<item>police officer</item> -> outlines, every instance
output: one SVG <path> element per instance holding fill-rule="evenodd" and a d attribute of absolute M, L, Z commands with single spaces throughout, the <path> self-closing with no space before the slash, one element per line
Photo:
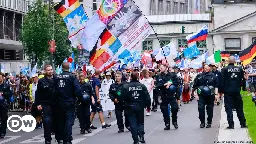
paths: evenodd
<path fill-rule="evenodd" d="M 109 94 L 110 99 L 114 102 L 115 106 L 115 112 L 117 121 L 118 129 L 119 127 L 118 133 L 120 133 L 124 132 L 123 114 L 123 112 L 124 112 L 125 120 L 125 127 L 129 130 L 130 130 L 128 118 L 125 111 L 124 110 L 124 103 L 120 98 L 118 95 L 119 91 L 120 93 L 121 88 L 125 82 L 122 83 L 121 78 L 122 80 L 122 73 L 118 71 L 115 75 L 115 83 L 114 83 L 110 85 Z"/>
<path fill-rule="evenodd" d="M 85 134 L 85 130 L 86 131 L 89 133 L 91 133 L 92 132 L 90 128 L 90 107 L 91 103 L 95 103 L 95 101 L 93 95 L 94 95 L 93 92 L 92 88 L 90 84 L 85 82 L 85 76 L 82 72 L 79 76 L 79 78 L 82 94 L 83 92 L 83 97 L 82 101 L 78 101 L 79 105 L 78 106 L 78 117 L 81 129 L 80 134 Z"/>
<path fill-rule="evenodd" d="M 234 56 L 231 56 L 229 59 L 229 65 L 226 67 L 222 69 L 222 73 L 224 81 L 224 97 L 225 109 L 227 114 L 227 118 L 229 125 L 227 128 L 228 129 L 234 129 L 233 113 L 232 109 L 233 107 L 236 109 L 238 118 L 240 122 L 241 128 L 246 128 L 246 121 L 243 110 L 243 103 L 241 95 L 240 96 L 241 84 L 243 83 L 244 77 L 244 73 L 242 68 L 237 66 L 234 66 L 235 60 Z"/>
<path fill-rule="evenodd" d="M 170 116 L 168 112 L 168 107 L 169 103 L 171 106 L 172 120 L 172 124 L 174 125 L 175 129 L 178 129 L 177 119 L 178 107 L 177 101 L 175 95 L 178 85 L 178 80 L 177 75 L 173 72 L 167 72 L 167 69 L 165 65 L 161 65 L 160 68 L 161 73 L 156 77 L 156 87 L 160 89 L 161 95 L 160 93 L 162 101 L 160 105 L 161 111 L 162 112 L 166 128 L 165 126 L 164 130 L 170 130 Z"/>
<path fill-rule="evenodd" d="M 59 119 L 60 119 L 57 124 L 58 126 L 56 133 L 56 134 L 60 135 L 63 140 L 63 144 L 71 144 L 72 140 L 73 140 L 72 135 L 72 126 L 74 125 L 75 115 L 75 108 L 76 96 L 81 102 L 82 96 L 82 94 L 78 79 L 73 75 L 69 71 L 69 63 L 65 61 L 62 65 L 63 73 L 60 73 L 62 74 L 56 76 L 55 84 L 57 100 L 58 111 L 59 115 Z"/>
<path fill-rule="evenodd" d="M 51 65 L 45 65 L 44 69 L 45 71 L 45 76 L 38 81 L 37 90 L 35 94 L 35 105 L 36 105 L 38 110 L 41 111 L 42 111 L 43 120 L 44 132 L 45 144 L 50 144 L 52 139 L 51 137 L 51 133 L 54 131 L 53 126 L 53 116 L 57 113 L 54 113 L 54 105 L 56 104 L 54 100 L 54 87 L 53 70 Z M 56 139 L 60 142 L 61 138 L 57 136 L 59 135 L 55 135 Z"/>
<path fill-rule="evenodd" d="M 217 71 L 217 65 L 215 64 L 210 65 L 212 66 L 212 72 L 216 75 L 217 79 L 218 87 L 218 97 L 216 99 L 216 104 L 219 105 L 220 105 L 220 101 L 219 103 L 222 94 L 224 93 L 223 78 L 221 73 L 218 69 Z"/>
<path fill-rule="evenodd" d="M 204 65 L 204 69 L 203 73 L 197 75 L 196 79 L 195 77 L 193 88 L 195 92 L 196 99 L 198 100 L 198 104 L 199 118 L 201 122 L 200 127 L 200 128 L 204 128 L 205 126 L 205 105 L 206 107 L 208 117 L 207 120 L 207 124 L 206 128 L 210 128 L 212 123 L 213 113 L 213 112 L 215 97 L 217 97 L 218 87 L 217 78 L 214 73 L 212 73 L 210 68 L 208 65 Z"/>
<path fill-rule="evenodd" d="M 8 84 L 4 82 L 4 74 L 2 73 L 0 73 L 0 123 L 1 121 L 0 130 L 0 139 L 3 139 L 5 137 L 6 133 L 7 124 L 8 114 L 8 102 L 10 98 L 11 94 L 10 88 Z"/>
<path fill-rule="evenodd" d="M 131 129 L 132 137 L 134 141 L 134 144 L 145 143 L 144 136 L 145 132 L 144 131 L 144 108 L 151 105 L 151 101 L 150 96 L 147 89 L 145 85 L 141 84 L 138 80 L 139 76 L 138 72 L 133 72 L 131 75 L 131 82 L 126 84 L 122 87 L 121 93 L 118 94 L 124 102 L 125 103 L 126 111 L 128 116 L 129 122 Z"/>

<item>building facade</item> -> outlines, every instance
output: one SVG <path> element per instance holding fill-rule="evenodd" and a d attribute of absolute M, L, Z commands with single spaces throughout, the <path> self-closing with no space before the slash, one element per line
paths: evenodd
<path fill-rule="evenodd" d="M 28 9 L 29 2 L 25 0 L 0 0 L 0 64 L 1 70 L 4 72 L 19 72 L 21 66 L 22 67 L 28 64 L 28 62 L 24 60 L 24 53 L 22 44 L 20 41 L 21 31 L 23 20 L 23 18 Z"/>
<path fill-rule="evenodd" d="M 218 50 L 225 51 L 229 51 L 231 55 L 232 54 L 237 54 L 242 50 L 249 47 L 256 38 L 256 27 L 255 23 L 256 19 L 256 2 L 249 2 L 239 3 L 241 2 L 233 3 L 228 3 L 222 2 L 224 3 L 213 4 L 214 14 L 213 29 L 210 33 L 208 39 L 207 38 L 209 49 L 210 49 L 214 51 Z"/>

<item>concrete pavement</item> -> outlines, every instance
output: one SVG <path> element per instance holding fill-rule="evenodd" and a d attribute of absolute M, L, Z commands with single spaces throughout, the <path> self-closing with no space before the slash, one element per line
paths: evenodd
<path fill-rule="evenodd" d="M 178 144 L 212 144 L 217 142 L 218 138 L 220 119 L 221 113 L 221 106 L 216 106 L 214 110 L 214 116 L 213 121 L 212 128 L 208 129 L 200 129 L 199 126 L 200 122 L 198 118 L 197 103 L 198 102 L 194 101 L 192 103 L 181 106 L 182 111 L 178 113 L 178 119 L 179 129 L 175 130 L 172 126 L 170 131 L 164 131 L 164 126 L 162 114 L 159 110 L 148 117 L 145 117 L 145 136 L 147 144 L 171 144 L 169 143 Z M 84 135 L 80 135 L 80 130 L 78 121 L 77 119 L 73 128 L 73 144 L 84 144 L 82 143 L 91 144 L 99 143 L 108 144 L 132 144 L 133 142 L 131 135 L 127 130 L 123 133 L 119 134 L 117 133 L 118 129 L 116 123 L 114 114 L 111 119 L 105 118 L 107 123 L 114 125 L 107 129 L 101 130 L 103 129 L 99 128 L 93 131 L 93 133 Z M 26 144 L 44 144 L 43 132 L 43 128 L 29 133 L 22 132 L 14 133 L 8 131 L 7 138 L 0 140 L 0 144 L 17 144 L 21 143 Z M 100 123 L 98 118 L 96 118 L 93 123 L 100 128 Z M 54 140 L 51 142 L 55 143 Z"/>

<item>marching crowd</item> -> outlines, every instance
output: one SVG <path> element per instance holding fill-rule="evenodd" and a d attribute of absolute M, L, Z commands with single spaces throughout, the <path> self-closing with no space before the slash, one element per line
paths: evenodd
<path fill-rule="evenodd" d="M 228 64 L 223 62 L 219 64 L 203 64 L 203 68 L 199 69 L 171 67 L 161 64 L 152 69 L 142 69 L 136 68 L 117 71 L 110 70 L 105 72 L 101 72 L 97 70 L 93 73 L 89 70 L 86 74 L 82 72 L 69 73 L 69 63 L 62 63 L 63 73 L 59 75 L 54 74 L 53 69 L 51 65 L 45 65 L 43 72 L 39 72 L 30 78 L 24 75 L 19 75 L 13 76 L 1 73 L 0 78 L 0 118 L 1 122 L 0 133 L 0 138 L 4 138 L 6 134 L 7 120 L 7 114 L 10 109 L 15 109 L 20 108 L 31 113 L 35 118 L 37 122 L 36 128 L 44 128 L 44 136 L 46 144 L 50 144 L 52 139 L 51 136 L 54 132 L 57 143 L 72 144 L 72 127 L 76 116 L 79 120 L 81 130 L 80 134 L 91 133 L 93 129 L 98 129 L 92 124 L 95 115 L 98 114 L 103 128 L 107 128 L 112 126 L 104 121 L 103 109 L 101 104 L 100 91 L 101 87 L 107 87 L 109 95 L 108 100 L 113 105 L 108 112 L 108 117 L 112 116 L 112 110 L 114 109 L 117 121 L 118 129 L 118 133 L 124 132 L 124 128 L 131 131 L 134 144 L 145 143 L 144 136 L 144 110 L 147 116 L 151 116 L 151 112 L 156 112 L 159 106 L 164 118 L 165 126 L 164 130 L 170 130 L 170 116 L 171 114 L 173 127 L 178 130 L 178 113 L 181 109 L 183 104 L 188 104 L 195 99 L 198 101 L 199 120 L 201 121 L 200 128 L 210 128 L 212 123 L 214 105 L 219 106 L 225 94 L 224 104 L 227 115 L 227 119 L 229 124 L 228 129 L 234 129 L 233 115 L 232 112 L 235 108 L 237 112 L 241 127 L 243 128 L 247 127 L 243 111 L 243 103 L 240 93 L 240 89 L 251 91 L 256 105 L 255 91 L 256 85 L 256 61 L 245 67 L 237 66 L 232 55 L 229 59 Z M 208 117 L 205 123 L 205 109 L 206 109 Z"/>

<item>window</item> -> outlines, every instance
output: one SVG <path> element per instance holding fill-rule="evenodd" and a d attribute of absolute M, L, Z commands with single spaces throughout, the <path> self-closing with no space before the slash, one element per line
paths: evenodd
<path fill-rule="evenodd" d="M 17 0 L 13 0 L 13 8 L 16 9 L 17 7 L 16 8 L 17 4 Z"/>
<path fill-rule="evenodd" d="M 153 50 L 153 40 L 145 40 L 147 41 L 143 41 L 143 46 L 142 50 L 144 51 L 149 50 Z"/>
<path fill-rule="evenodd" d="M 241 39 L 239 38 L 225 38 L 225 49 L 228 50 L 230 49 L 241 50 Z"/>
<path fill-rule="evenodd" d="M 173 14 L 178 14 L 178 2 L 174 2 Z"/>
<path fill-rule="evenodd" d="M 23 0 L 23 9 L 21 10 L 25 11 L 26 9 L 26 0 Z"/>
<path fill-rule="evenodd" d="M 196 44 L 197 42 L 197 47 L 200 48 L 206 48 L 207 47 L 206 42 L 206 40 L 202 40 L 204 41 L 197 41 Z"/>
<path fill-rule="evenodd" d="M 93 11 L 96 11 L 97 9 L 97 4 L 96 0 L 93 0 Z"/>
<path fill-rule="evenodd" d="M 155 0 L 151 0 L 150 7 L 150 13 L 151 15 L 155 15 L 156 13 L 156 9 Z"/>
<path fill-rule="evenodd" d="M 164 14 L 163 1 L 164 0 L 158 0 L 158 13 L 159 15 L 163 15 Z"/>
<path fill-rule="evenodd" d="M 185 39 L 178 39 L 178 47 L 181 48 L 185 48 L 189 45 L 187 45 L 187 40 Z"/>
<path fill-rule="evenodd" d="M 18 0 L 18 6 L 17 4 L 18 8 L 17 8 L 20 12 L 22 9 L 22 0 Z"/>
<path fill-rule="evenodd" d="M 28 12 L 29 8 L 30 4 L 29 6 L 29 1 L 26 1 L 26 12 Z"/>
<path fill-rule="evenodd" d="M 167 3 L 166 7 L 167 5 L 166 10 L 166 14 L 171 14 L 171 2 L 169 1 L 167 1 Z"/>
<path fill-rule="evenodd" d="M 8 0 L 8 8 L 12 8 L 11 5 L 11 0 Z"/>
<path fill-rule="evenodd" d="M 256 39 L 256 37 L 253 37 L 252 40 L 252 44 Z"/>
<path fill-rule="evenodd" d="M 160 47 L 162 48 L 164 46 L 169 44 L 170 42 L 170 40 L 160 40 Z"/>
<path fill-rule="evenodd" d="M 185 3 L 180 3 L 180 14 L 185 14 Z"/>

